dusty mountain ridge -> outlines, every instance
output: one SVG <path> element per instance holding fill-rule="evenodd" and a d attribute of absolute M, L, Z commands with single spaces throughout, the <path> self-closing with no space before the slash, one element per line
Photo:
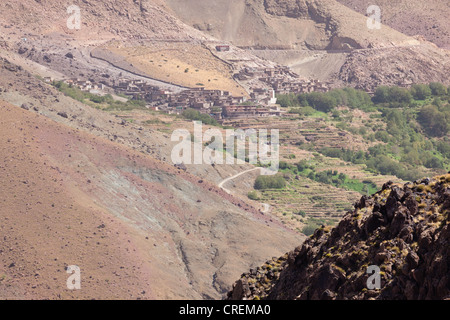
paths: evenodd
<path fill-rule="evenodd" d="M 278 259 L 274 259 L 242 276 L 234 285 L 233 290 L 227 295 L 231 299 L 350 299 L 443 299 L 450 297 L 450 279 L 449 275 L 450 261 L 450 174 L 428 178 L 401 186 L 389 182 L 384 185 L 381 191 L 369 197 L 364 196 L 333 230 L 323 227 L 319 229 L 300 247 Z M 368 275 L 367 268 L 372 265 L 380 267 L 381 290 L 368 290 L 367 285 Z"/>
<path fill-rule="evenodd" d="M 190 38 L 206 38 L 201 33 L 187 26 L 161 8 L 157 0 L 136 1 L 132 0 L 120 1 L 116 0 L 108 1 L 104 0 L 100 1 L 85 0 L 76 2 L 64 0 L 22 0 L 17 2 L 1 3 L 0 7 L 2 12 L 2 25 L 4 33 L 16 38 L 20 38 L 26 35 L 41 34 L 51 35 L 53 33 L 65 33 L 79 39 L 83 38 L 92 42 L 106 40 L 114 38 L 119 39 L 145 39 L 149 38 L 171 40 Z M 81 28 L 69 30 L 67 24 L 68 19 L 72 15 L 66 11 L 72 4 L 80 7 Z"/>
<path fill-rule="evenodd" d="M 345 84 L 358 88 L 373 91 L 378 87 L 383 85 L 392 86 L 398 85 L 407 87 L 419 83 L 428 83 L 431 81 L 435 81 L 443 83 L 448 83 L 450 70 L 450 51 L 446 50 L 436 49 L 431 46 L 423 46 L 411 47 L 405 46 L 380 49 L 366 50 L 356 50 L 348 54 L 346 61 L 341 67 L 338 77 Z"/>
<path fill-rule="evenodd" d="M 181 20 L 190 25 L 196 26 L 205 24 L 210 27 L 200 29 L 219 39 L 228 40 L 238 46 L 250 47 L 255 46 L 303 48 L 324 50 L 360 49 L 370 47 L 381 47 L 395 45 L 419 44 L 418 41 L 386 26 L 382 26 L 382 30 L 371 30 L 366 27 L 366 17 L 332 0 L 260 0 L 230 1 L 222 0 L 211 2 L 192 0 L 185 1 L 177 0 L 166 0 L 167 4 Z M 225 14 L 226 19 L 222 19 Z"/>
<path fill-rule="evenodd" d="M 425 2 L 420 0 L 399 0 L 395 1 L 387 0 L 379 0 L 376 4 L 382 9 L 382 22 L 399 31 L 410 36 L 420 35 L 429 41 L 434 43 L 439 46 L 445 48 L 450 49 L 450 26 L 448 23 L 448 11 L 450 4 L 449 0 L 430 0 Z M 368 7 L 374 4 L 372 0 L 337 0 L 337 1 L 362 14 L 366 14 Z"/>
<path fill-rule="evenodd" d="M 411 25 L 417 26 L 417 32 L 411 31 L 406 35 L 383 23 L 380 29 L 368 29 L 367 24 L 367 17 L 333 0 L 264 0 L 229 1 L 223 0 L 211 2 L 194 0 L 165 0 L 166 4 L 180 20 L 214 37 L 244 48 L 250 48 L 253 54 L 289 66 L 299 75 L 332 82 L 334 86 L 354 86 L 372 91 L 377 85 L 396 85 L 407 86 L 414 82 L 424 82 L 441 81 L 448 83 L 448 74 L 450 70 L 450 59 L 448 51 L 439 49 L 432 43 L 423 41 L 423 37 L 411 37 L 421 35 L 419 22 Z M 425 14 L 430 15 L 431 9 L 424 7 Z M 432 27 L 430 20 L 425 20 L 426 27 Z M 403 15 L 408 16 L 405 9 Z M 444 12 L 448 7 L 442 7 Z M 408 60 L 402 59 L 406 55 Z"/>
<path fill-rule="evenodd" d="M 164 53 L 173 49 L 164 47 L 164 42 L 169 42 L 178 50 L 202 51 L 207 42 L 232 44 L 231 60 L 236 59 L 237 46 L 252 49 L 238 55 L 238 59 L 269 66 L 269 60 L 290 66 L 299 76 L 331 82 L 333 86 L 351 86 L 371 90 L 380 85 L 396 85 L 407 86 L 411 83 L 441 81 L 448 84 L 447 75 L 450 71 L 450 56 L 447 50 L 439 49 L 433 44 L 404 34 L 384 24 L 380 30 L 367 28 L 367 17 L 333 0 L 265 0 L 205 1 L 191 0 L 93 1 L 84 1 L 77 4 L 81 8 L 82 25 L 80 30 L 68 30 L 66 23 L 69 16 L 66 11 L 71 2 L 66 0 L 50 1 L 21 0 L 16 2 L 0 4 L 2 19 L 0 26 L 3 47 L 7 50 L 18 52 L 24 57 L 61 73 L 68 77 L 91 78 L 101 82 L 103 75 L 111 71 L 111 66 L 90 55 L 97 48 L 112 45 L 122 53 L 126 69 L 136 74 L 144 74 L 157 79 L 183 86 L 206 82 L 193 77 L 191 81 L 180 81 L 186 73 L 177 74 L 178 69 L 195 68 L 191 61 L 174 62 L 174 69 L 172 73 L 160 68 L 151 47 Z M 216 78 L 221 79 L 225 76 L 228 90 L 241 92 L 228 73 L 216 71 Z M 214 71 L 206 73 L 209 85 L 214 85 Z M 133 51 L 140 48 L 147 48 L 138 56 Z M 233 61 L 233 67 L 237 73 L 240 66 Z M 132 54 L 128 55 L 122 51 L 128 48 Z M 218 59 L 218 66 L 224 62 Z M 186 74 L 194 76 L 198 72 Z"/>

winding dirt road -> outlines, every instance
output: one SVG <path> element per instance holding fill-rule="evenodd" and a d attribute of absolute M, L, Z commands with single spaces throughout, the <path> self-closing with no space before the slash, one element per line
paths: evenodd
<path fill-rule="evenodd" d="M 257 167 L 255 168 L 249 169 L 227 178 L 218 184 L 219 189 L 220 188 L 229 194 L 232 194 L 231 191 L 225 188 L 224 185 L 225 184 L 228 182 L 237 178 L 240 176 L 245 174 L 256 170 L 261 169 L 261 174 L 263 174 L 268 170 L 265 168 L 261 167 Z M 262 211 L 264 213 L 268 213 L 270 210 L 270 205 L 265 203 L 261 203 L 263 206 L 264 207 Z"/>

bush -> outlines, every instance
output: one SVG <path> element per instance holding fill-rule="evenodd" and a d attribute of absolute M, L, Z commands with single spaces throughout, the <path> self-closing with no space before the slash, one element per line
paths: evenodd
<path fill-rule="evenodd" d="M 378 103 L 386 103 L 390 101 L 389 87 L 385 86 L 381 86 L 376 89 L 373 99 L 372 97 L 373 102 Z"/>
<path fill-rule="evenodd" d="M 436 143 L 436 147 L 439 152 L 447 158 L 450 159 L 450 141 L 442 140 L 443 141 L 439 141 Z"/>
<path fill-rule="evenodd" d="M 342 158 L 343 154 L 343 153 L 342 149 L 329 147 L 325 147 L 320 150 L 321 151 L 319 152 L 328 157 L 335 158 Z"/>
<path fill-rule="evenodd" d="M 301 210 L 297 213 L 294 214 L 299 215 L 304 218 L 305 216 L 306 218 L 306 214 L 307 215 L 305 211 Z"/>
<path fill-rule="evenodd" d="M 278 175 L 268 176 L 262 175 L 257 177 L 254 184 L 254 188 L 258 190 L 273 189 L 282 189 L 286 187 L 286 182 L 282 175 Z"/>
<path fill-rule="evenodd" d="M 316 110 L 324 112 L 328 112 L 337 106 L 337 102 L 336 98 L 329 93 L 325 93 L 313 92 L 312 93 L 302 94 L 299 97 L 299 102 L 304 106 L 308 106 L 308 105 L 312 107 Z"/>
<path fill-rule="evenodd" d="M 424 106 L 420 111 L 417 118 L 419 122 L 427 133 L 432 136 L 436 137 L 440 137 L 444 136 L 449 132 L 450 128 L 449 122 L 450 120 L 450 115 L 440 111 L 437 107 L 433 105 Z"/>
<path fill-rule="evenodd" d="M 288 163 L 284 161 L 280 161 L 279 164 L 279 169 L 283 170 L 286 169 L 290 168 L 290 167 Z"/>
<path fill-rule="evenodd" d="M 443 163 L 439 158 L 435 157 L 431 157 L 431 158 L 426 161 L 425 160 L 424 166 L 428 168 L 439 169 L 443 169 L 444 167 Z"/>
<path fill-rule="evenodd" d="M 411 93 L 414 99 L 419 100 L 424 100 L 428 98 L 432 95 L 432 91 L 428 85 L 424 84 L 414 84 L 411 89 Z"/>
<path fill-rule="evenodd" d="M 199 111 L 192 109 L 185 109 L 187 110 L 183 111 L 182 116 L 187 119 L 194 121 L 200 121 L 204 124 L 217 126 L 218 124 L 216 120 L 209 115 L 207 114 L 200 113 Z"/>
<path fill-rule="evenodd" d="M 314 234 L 315 230 L 319 228 L 320 226 L 316 224 L 312 223 L 314 224 L 309 224 L 304 227 L 303 226 L 302 233 L 305 234 L 307 236 Z"/>
<path fill-rule="evenodd" d="M 429 87 L 433 96 L 443 96 L 447 94 L 447 89 L 443 84 L 435 82 L 433 82 L 429 84 Z"/>
<path fill-rule="evenodd" d="M 260 200 L 260 196 L 259 196 L 258 192 L 257 192 L 253 190 L 253 191 L 248 192 L 248 198 L 252 200 Z"/>
<path fill-rule="evenodd" d="M 403 88 L 397 87 L 393 87 L 381 86 L 376 89 L 374 96 L 371 100 L 375 103 L 390 103 L 392 107 L 399 107 L 405 104 L 409 104 L 412 100 L 412 96 L 409 90 Z"/>
<path fill-rule="evenodd" d="M 281 107 L 286 107 L 284 108 L 291 107 L 295 107 L 300 106 L 300 103 L 296 95 L 291 93 L 289 94 L 283 94 L 277 95 L 277 103 L 280 104 Z"/>

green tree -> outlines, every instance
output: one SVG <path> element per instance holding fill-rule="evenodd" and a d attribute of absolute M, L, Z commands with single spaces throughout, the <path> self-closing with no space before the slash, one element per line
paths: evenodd
<path fill-rule="evenodd" d="M 429 84 L 430 89 L 433 96 L 443 96 L 447 94 L 447 88 L 441 83 L 435 82 L 433 82 Z"/>
<path fill-rule="evenodd" d="M 389 102 L 390 96 L 390 92 L 389 87 L 385 86 L 381 86 L 377 88 L 374 94 L 373 101 L 373 102 L 378 103 L 385 103 Z"/>
<path fill-rule="evenodd" d="M 428 85 L 424 84 L 414 84 L 411 89 L 411 93 L 415 100 L 424 100 L 428 98 L 432 95 L 432 91 Z"/>
<path fill-rule="evenodd" d="M 450 127 L 449 123 L 450 119 L 446 113 L 441 111 L 435 106 L 433 105 L 423 106 L 418 115 L 418 120 L 420 124 L 421 124 L 423 128 L 429 135 L 437 137 L 441 137 L 445 135 L 449 132 Z"/>
<path fill-rule="evenodd" d="M 279 175 L 269 176 L 261 175 L 256 178 L 254 185 L 254 188 L 258 190 L 271 189 L 281 189 L 285 187 L 286 187 L 286 182 L 283 176 Z"/>

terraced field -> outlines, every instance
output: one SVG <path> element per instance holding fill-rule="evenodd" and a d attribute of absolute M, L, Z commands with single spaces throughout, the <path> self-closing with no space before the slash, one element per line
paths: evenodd
<path fill-rule="evenodd" d="M 344 174 L 354 182 L 372 181 L 379 189 L 388 179 L 400 183 L 405 182 L 395 176 L 377 175 L 367 171 L 365 165 L 359 165 L 344 161 L 340 159 L 323 156 L 316 151 L 323 147 L 344 148 L 367 151 L 374 143 L 366 140 L 361 136 L 336 127 L 336 122 L 331 119 L 329 114 L 324 114 L 320 114 L 299 119 L 295 117 L 289 118 L 284 118 L 249 120 L 241 120 L 226 124 L 245 129 L 278 129 L 280 133 L 280 160 L 290 164 L 295 164 L 302 160 L 306 160 L 309 164 L 314 166 L 315 173 L 331 170 Z M 312 180 L 302 175 L 289 173 L 288 184 L 287 188 L 280 190 L 272 190 L 256 191 L 259 197 L 258 202 L 266 203 L 271 206 L 271 212 L 287 225 L 296 230 L 301 231 L 308 226 L 333 225 L 337 223 L 354 202 L 368 191 L 360 192 L 346 188 L 340 188 Z M 352 118 L 351 125 L 357 127 L 378 125 L 378 119 L 371 119 L 367 113 L 357 110 L 348 112 Z M 233 193 L 245 193 L 249 191 L 236 181 Z M 308 144 L 313 147 L 306 151 Z M 341 112 L 345 109 L 341 108 Z"/>
<path fill-rule="evenodd" d="M 282 222 L 299 231 L 301 231 L 305 225 L 312 224 L 321 224 L 332 225 L 336 224 L 350 207 L 349 205 L 361 197 L 360 193 L 353 191 L 348 191 L 313 181 L 307 178 L 299 177 L 292 177 L 288 182 L 287 188 L 282 190 L 266 190 L 259 192 L 260 196 L 259 201 L 270 204 L 273 212 Z"/>

